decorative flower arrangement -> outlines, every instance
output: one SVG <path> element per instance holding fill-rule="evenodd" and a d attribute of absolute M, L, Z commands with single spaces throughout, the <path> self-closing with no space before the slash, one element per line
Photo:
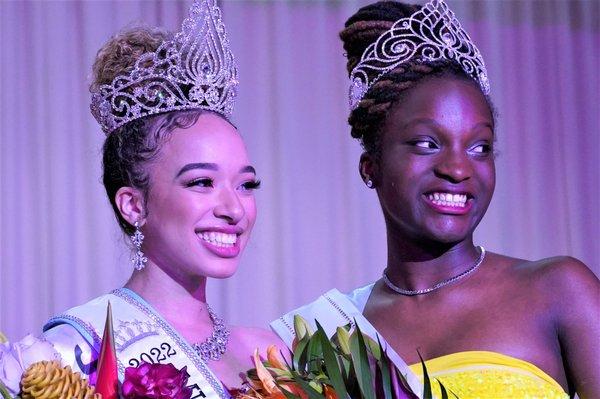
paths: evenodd
<path fill-rule="evenodd" d="M 136 367 L 128 367 L 125 371 L 125 377 L 122 387 L 122 393 L 123 399 L 189 399 L 192 395 L 192 390 L 187 387 L 187 383 L 189 375 L 185 366 L 180 370 L 171 364 L 157 364 L 143 363 Z"/>
<path fill-rule="evenodd" d="M 95 389 L 89 385 L 87 380 L 81 377 L 79 373 L 73 372 L 69 366 L 64 367 L 57 361 L 41 361 L 33 364 L 26 370 L 21 379 L 21 399 L 61 399 L 65 398 L 74 399 L 101 399 L 101 395 L 95 393 Z"/>
<path fill-rule="evenodd" d="M 62 356 L 55 350 L 51 343 L 41 339 L 37 338 L 30 334 L 25 337 L 20 341 L 12 344 L 6 341 L 4 335 L 0 334 L 0 394 L 5 398 L 13 398 L 21 392 L 20 384 L 22 376 L 27 369 L 35 363 L 43 360 L 54 361 L 60 361 Z"/>
<path fill-rule="evenodd" d="M 357 325 L 352 331 L 349 325 L 338 328 L 335 335 L 330 339 L 317 321 L 317 331 L 313 332 L 307 322 L 298 315 L 294 320 L 295 338 L 291 355 L 291 362 L 286 361 L 277 351 L 275 345 L 268 348 L 266 361 L 261 361 L 257 350 L 254 355 L 255 368 L 248 371 L 246 375 L 245 389 L 233 392 L 235 399 L 336 399 L 340 398 L 373 399 L 412 399 L 420 397 L 410 389 L 405 378 L 390 360 L 382 344 L 362 333 Z M 426 399 L 432 398 L 431 383 L 424 364 L 421 360 L 424 373 L 424 390 L 421 398 Z M 440 384 L 443 399 L 449 398 L 446 389 Z"/>
<path fill-rule="evenodd" d="M 39 361 L 30 365 L 22 375 L 19 386 L 16 390 L 9 390 L 0 380 L 0 397 L 10 399 L 103 399 L 102 395 L 95 392 L 95 388 L 89 385 L 87 380 L 81 377 L 79 373 L 73 372 L 69 366 L 62 367 L 58 361 Z M 142 363 L 137 368 L 128 367 L 125 372 L 125 379 L 122 385 L 120 399 L 190 399 L 192 395 L 192 390 L 186 386 L 189 376 L 185 367 L 179 370 L 171 364 L 156 364 Z"/>
<path fill-rule="evenodd" d="M 7 399 L 182 399 L 190 399 L 193 391 L 187 387 L 189 376 L 186 366 L 179 370 L 172 364 L 158 364 L 142 363 L 137 367 L 127 367 L 123 384 L 119 387 L 116 356 L 114 348 L 114 336 L 112 326 L 112 312 L 109 304 L 107 311 L 107 319 L 99 358 L 96 384 L 93 388 L 79 373 L 75 372 L 68 366 L 62 367 L 60 354 L 56 351 L 50 342 L 29 335 L 16 344 L 9 344 L 0 332 L 0 398 Z"/>

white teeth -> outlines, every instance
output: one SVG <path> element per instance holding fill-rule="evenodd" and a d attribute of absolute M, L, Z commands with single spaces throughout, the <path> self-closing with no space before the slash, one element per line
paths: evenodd
<path fill-rule="evenodd" d="M 230 247 L 234 246 L 237 240 L 237 235 L 211 231 L 212 232 L 203 232 L 200 236 L 200 238 L 216 246 L 223 247 Z"/>
<path fill-rule="evenodd" d="M 445 206 L 458 207 L 460 208 L 465 207 L 467 200 L 467 195 L 462 194 L 440 193 L 436 192 L 428 195 L 428 199 L 433 203 L 437 205 Z"/>

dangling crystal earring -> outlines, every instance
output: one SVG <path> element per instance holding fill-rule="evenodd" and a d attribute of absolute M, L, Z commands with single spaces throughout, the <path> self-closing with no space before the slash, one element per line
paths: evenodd
<path fill-rule="evenodd" d="M 135 246 L 136 250 L 131 260 L 136 270 L 142 270 L 145 266 L 147 259 L 141 249 L 142 244 L 144 239 L 144 236 L 141 231 L 139 227 L 139 223 L 137 220 L 134 224 L 135 230 L 134 234 L 130 236 L 132 242 Z"/>

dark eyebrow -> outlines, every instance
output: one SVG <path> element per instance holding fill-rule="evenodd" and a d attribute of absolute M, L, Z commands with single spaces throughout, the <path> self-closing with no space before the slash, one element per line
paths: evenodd
<path fill-rule="evenodd" d="M 219 169 L 217 164 L 211 163 L 190 163 L 181 168 L 181 169 L 176 176 L 177 177 L 190 170 L 197 169 L 202 169 L 207 170 L 218 171 Z M 251 173 L 256 175 L 256 171 L 254 167 L 249 165 L 241 168 L 239 173 Z"/>
<path fill-rule="evenodd" d="M 256 171 L 255 168 L 249 165 L 244 167 L 243 166 L 240 170 L 240 173 L 251 173 L 256 175 Z"/>
<path fill-rule="evenodd" d="M 216 164 L 212 163 L 190 163 L 181 168 L 181 170 L 177 173 L 176 177 L 178 177 L 184 173 L 190 170 L 195 169 L 204 169 L 208 170 L 217 171 L 218 170 L 218 166 Z"/>

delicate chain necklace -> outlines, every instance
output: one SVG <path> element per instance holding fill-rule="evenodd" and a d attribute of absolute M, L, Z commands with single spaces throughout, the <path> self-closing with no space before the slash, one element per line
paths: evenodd
<path fill-rule="evenodd" d="M 213 331 L 210 337 L 209 337 L 204 341 L 200 343 L 194 343 L 192 346 L 196 353 L 201 357 L 203 361 L 207 361 L 211 360 L 218 361 L 226 351 L 230 333 L 225 324 L 224 320 L 217 316 L 209 305 L 207 303 L 207 308 L 210 318 L 213 323 Z"/>
<path fill-rule="evenodd" d="M 438 283 L 431 287 L 423 289 L 417 290 L 409 290 L 401 288 L 392 283 L 389 279 L 386 273 L 387 271 L 387 267 L 384 271 L 382 277 L 387 287 L 395 292 L 403 295 L 412 296 L 426 294 L 445 286 L 455 282 L 461 279 L 466 277 L 475 271 L 482 263 L 484 259 L 485 255 L 485 249 L 479 245 L 480 255 L 475 264 L 471 267 L 465 271 L 457 275 L 442 281 Z"/>

